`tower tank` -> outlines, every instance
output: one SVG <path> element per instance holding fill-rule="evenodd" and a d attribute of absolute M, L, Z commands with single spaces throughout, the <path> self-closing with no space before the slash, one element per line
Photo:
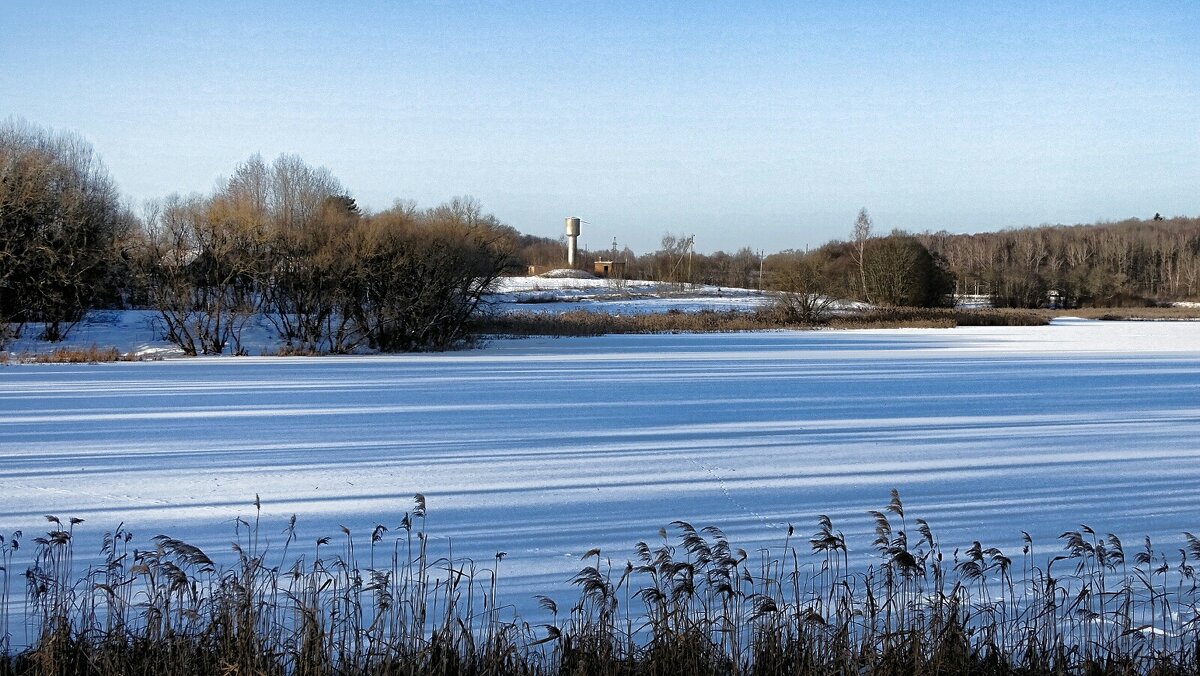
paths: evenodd
<path fill-rule="evenodd" d="M 577 254 L 577 240 L 580 233 L 580 227 L 581 219 L 577 217 L 567 217 L 565 220 L 565 227 L 567 239 L 567 263 L 569 268 L 574 268 Z"/>

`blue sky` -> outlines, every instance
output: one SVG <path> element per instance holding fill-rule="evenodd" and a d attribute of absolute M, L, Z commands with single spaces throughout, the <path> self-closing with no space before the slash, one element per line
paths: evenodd
<path fill-rule="evenodd" d="M 663 232 L 694 234 L 699 251 L 800 248 L 847 236 L 859 207 L 869 208 L 878 229 L 966 231 L 1200 212 L 1200 3 L 736 3 L 503 2 L 251 3 L 84 3 L 8 1 L 0 4 L 0 115 L 79 132 L 97 148 L 125 193 L 136 201 L 177 192 L 206 191 L 250 154 L 295 153 L 332 171 L 364 206 L 380 210 L 399 197 L 429 207 L 457 195 L 474 195 L 486 209 L 525 233 L 557 237 L 568 214 L 585 218 L 583 244 L 606 249 L 614 238 L 640 252 L 655 249 Z"/>

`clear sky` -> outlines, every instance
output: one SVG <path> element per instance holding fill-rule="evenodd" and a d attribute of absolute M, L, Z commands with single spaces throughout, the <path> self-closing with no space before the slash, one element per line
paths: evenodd
<path fill-rule="evenodd" d="M 859 207 L 869 208 L 878 229 L 977 231 L 1016 226 L 1200 213 L 1200 2 L 1155 3 L 1049 2 L 469 2 L 59 2 L 0 0 L 0 115 L 78 132 L 94 144 L 125 193 L 135 202 L 176 192 L 206 191 L 250 154 L 294 153 L 333 172 L 365 208 L 382 209 L 399 197 L 427 206 L 464 194 L 523 232 L 558 238 L 566 215 L 584 218 L 583 245 L 607 249 L 613 238 L 639 252 L 656 249 L 663 232 L 694 234 L 700 251 L 798 248 L 848 236 Z"/>

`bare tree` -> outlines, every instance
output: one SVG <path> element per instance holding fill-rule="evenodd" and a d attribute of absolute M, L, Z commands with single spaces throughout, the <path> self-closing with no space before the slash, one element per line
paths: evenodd
<path fill-rule="evenodd" d="M 864 300 L 868 303 L 872 302 L 867 282 L 866 265 L 866 244 L 872 237 L 873 223 L 865 207 L 860 209 L 855 221 L 852 234 L 852 246 L 851 255 L 859 270 L 861 287 Z"/>
<path fill-rule="evenodd" d="M 265 254 L 262 229 L 253 212 L 244 211 L 246 205 L 220 198 L 194 197 L 172 196 L 148 212 L 155 220 L 146 223 L 148 255 L 142 256 L 149 268 L 152 301 L 163 323 L 164 337 L 177 345 L 187 354 L 222 354 L 229 345 L 234 353 L 242 353 L 241 332 L 256 310 L 256 283 Z"/>
<path fill-rule="evenodd" d="M 18 326 L 31 321 L 44 322 L 43 339 L 60 340 L 108 291 L 109 271 L 120 255 L 116 243 L 132 225 L 132 218 L 121 203 L 114 183 L 88 143 L 74 134 L 55 132 L 11 120 L 0 125 L 0 324 Z"/>
<path fill-rule="evenodd" d="M 785 323 L 812 325 L 826 323 L 836 300 L 829 294 L 829 285 L 825 272 L 818 267 L 817 256 L 795 253 L 774 257 L 770 271 L 771 289 L 776 291 L 776 299 L 773 308 Z"/>
<path fill-rule="evenodd" d="M 661 240 L 661 248 L 655 255 L 655 273 L 656 279 L 673 284 L 692 283 L 692 267 L 694 247 L 694 236 L 676 235 L 668 232 L 664 234 Z"/>
<path fill-rule="evenodd" d="M 281 155 L 268 167 L 257 155 L 240 165 L 221 190 L 222 195 L 240 205 L 262 223 L 268 257 L 258 279 L 258 290 L 261 309 L 291 350 L 343 352 L 355 347 L 347 329 L 349 320 L 345 311 L 341 280 L 352 264 L 351 229 L 359 215 L 357 206 L 327 169 L 310 167 L 295 155 Z"/>
<path fill-rule="evenodd" d="M 484 294 L 491 288 L 498 277 L 512 266 L 515 231 L 458 200 L 417 215 L 409 212 L 385 212 L 363 221 L 363 244 L 353 280 L 354 316 L 359 330 L 373 348 L 385 351 L 404 351 L 451 348 L 468 338 L 469 320 L 478 311 Z"/>

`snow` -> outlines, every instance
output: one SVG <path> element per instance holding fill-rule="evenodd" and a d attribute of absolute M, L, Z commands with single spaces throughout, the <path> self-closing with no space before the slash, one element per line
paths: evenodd
<path fill-rule="evenodd" d="M 790 523 L 804 536 L 828 513 L 862 563 L 869 555 L 871 521 L 865 511 L 886 505 L 889 489 L 899 488 L 909 515 L 928 519 L 948 551 L 978 540 L 1017 555 L 1025 529 L 1043 554 L 1058 551 L 1057 535 L 1082 523 L 1127 539 L 1148 535 L 1169 552 L 1185 530 L 1198 530 L 1194 496 L 1200 479 L 1200 332 L 1188 322 L 1101 322 L 1067 318 L 1044 327 L 997 327 L 491 340 L 483 349 L 445 354 L 311 358 L 222 357 L 92 365 L 0 365 L 0 533 L 43 528 L 45 514 L 87 519 L 79 531 L 80 547 L 94 552 L 103 532 L 124 521 L 144 545 L 159 532 L 184 539 L 227 561 L 235 518 L 252 516 L 255 495 L 262 496 L 265 532 L 278 542 L 289 516 L 296 513 L 302 542 L 337 533 L 342 524 L 364 538 L 378 522 L 395 529 L 418 491 L 428 497 L 433 545 L 485 564 L 505 550 L 502 590 L 513 607 L 532 617 L 535 592 L 570 600 L 581 553 L 597 546 L 620 567 L 635 545 L 676 519 L 719 527 L 748 552 L 780 544 Z M 557 277 L 504 278 L 486 303 L 495 312 L 583 310 L 624 313 L 754 309 L 770 299 L 755 290 Z M 69 335 L 68 347 L 109 346 L 144 358 L 179 357 L 180 351 L 161 339 L 153 311 L 94 312 Z M 269 321 L 255 316 L 242 336 L 249 355 L 271 354 L 280 346 Z M 17 355 L 56 348 L 34 339 L 36 327 L 8 348 Z"/>
<path fill-rule="evenodd" d="M 395 528 L 419 491 L 428 497 L 431 543 L 485 564 L 505 550 L 501 583 L 509 604 L 535 614 L 534 593 L 574 599 L 569 580 L 583 552 L 596 545 L 620 567 L 635 545 L 676 519 L 720 527 L 747 551 L 782 543 L 789 522 L 804 536 L 827 513 L 860 557 L 869 555 L 870 510 L 885 506 L 890 488 L 899 488 L 909 516 L 927 518 L 948 552 L 977 540 L 1019 555 L 1022 529 L 1030 532 L 1040 553 L 1058 550 L 1057 535 L 1082 523 L 1126 539 L 1149 535 L 1167 552 L 1200 527 L 1195 495 L 1200 483 L 1200 335 L 1195 323 L 1064 321 L 1049 326 L 610 336 L 597 338 L 493 340 L 479 350 L 440 354 L 311 358 L 206 358 L 89 365 L 10 364 L 0 367 L 0 533 L 23 528 L 28 537 L 45 525 L 44 514 L 87 519 L 76 531 L 83 551 L 98 551 L 101 534 L 123 522 L 145 543 L 160 532 L 184 539 L 227 561 L 235 517 L 252 517 L 255 494 L 263 499 L 264 532 L 278 543 L 289 515 L 297 513 L 302 543 L 337 534 L 341 524 L 365 538 L 377 522 Z M 137 320 L 127 316 L 91 326 L 97 339 L 140 330 Z M 140 333 L 129 344 L 153 344 Z"/>
<path fill-rule="evenodd" d="M 607 280 L 589 275 L 583 278 L 565 276 L 501 277 L 493 292 L 484 296 L 484 311 L 553 313 L 574 310 L 583 310 L 621 315 L 676 311 L 682 312 L 717 311 L 751 311 L 770 302 L 771 296 L 755 290 L 699 285 L 684 285 L 645 281 Z M 54 343 L 39 340 L 40 325 L 27 326 L 20 337 L 5 347 L 13 358 L 48 353 L 60 348 L 114 347 L 123 354 L 144 358 L 163 358 L 184 356 L 178 347 L 162 339 L 162 322 L 157 312 L 150 310 L 94 311 L 70 331 L 66 341 Z M 250 317 L 242 333 L 242 346 L 249 355 L 269 355 L 277 353 L 283 345 L 276 330 L 265 316 Z M 577 271 L 551 271 L 564 274 Z"/>
<path fill-rule="evenodd" d="M 129 310 L 119 311 L 101 310 L 88 313 L 82 322 L 71 329 L 64 341 L 53 343 L 40 340 L 40 325 L 35 324 L 25 327 L 19 339 L 9 343 L 6 348 L 12 357 L 18 359 L 30 354 L 46 354 L 61 348 L 115 347 L 121 354 L 147 359 L 182 357 L 184 352 L 177 346 L 163 339 L 162 321 L 158 313 L 152 310 Z M 260 355 L 274 353 L 282 344 L 275 329 L 266 318 L 260 315 L 250 318 L 243 329 L 242 343 L 248 354 Z"/>
<path fill-rule="evenodd" d="M 596 278 L 539 277 L 506 277 L 499 280 L 494 293 L 488 297 L 486 306 L 493 311 L 551 313 L 575 310 L 584 310 L 617 314 L 640 314 L 671 311 L 696 312 L 707 310 L 722 312 L 753 310 L 770 302 L 770 295 L 754 290 L 703 285 L 679 284 L 632 280 L 616 280 Z"/>

